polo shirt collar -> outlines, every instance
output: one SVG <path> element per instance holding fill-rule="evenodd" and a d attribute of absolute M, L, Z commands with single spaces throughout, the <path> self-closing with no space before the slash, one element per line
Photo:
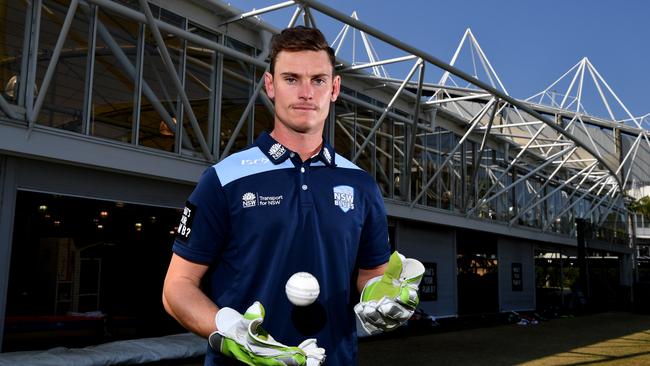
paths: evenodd
<path fill-rule="evenodd" d="M 265 131 L 257 138 L 255 143 L 260 149 L 269 159 L 269 160 L 275 164 L 280 164 L 289 158 L 291 151 L 271 137 L 269 133 Z"/>
<path fill-rule="evenodd" d="M 255 143 L 260 149 L 269 159 L 274 164 L 280 164 L 289 158 L 292 151 L 278 142 L 265 131 L 256 139 Z M 312 161 L 320 160 L 327 166 L 335 166 L 335 152 L 331 145 L 326 142 L 324 142 L 320 152 L 312 158 Z"/>
<path fill-rule="evenodd" d="M 331 145 L 329 143 L 325 142 L 324 142 L 320 152 L 317 154 L 316 158 L 323 162 L 326 166 L 330 166 L 332 167 L 336 166 L 335 161 L 335 152 Z"/>

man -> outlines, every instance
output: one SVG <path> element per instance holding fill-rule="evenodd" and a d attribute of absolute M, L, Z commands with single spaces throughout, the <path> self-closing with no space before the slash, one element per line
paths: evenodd
<path fill-rule="evenodd" d="M 382 297 L 398 298 L 400 293 L 392 293 L 393 283 L 382 289 L 382 281 L 389 257 L 386 215 L 381 195 L 376 184 L 370 176 L 334 151 L 323 139 L 323 128 L 331 104 L 339 95 L 341 79 L 334 72 L 334 54 L 319 30 L 302 27 L 286 29 L 271 39 L 270 70 L 264 76 L 266 92 L 275 104 L 274 128 L 270 134 L 263 133 L 250 148 L 228 157 L 205 172 L 190 197 L 183 214 L 163 290 L 163 302 L 167 311 L 189 330 L 211 339 L 205 365 L 263 364 L 268 365 L 356 365 L 356 330 L 353 310 L 356 285 L 360 292 L 373 277 L 375 290 L 368 290 L 367 301 L 357 310 L 363 323 L 380 331 L 404 322 L 404 313 L 394 307 L 387 308 L 388 317 L 398 319 L 396 324 L 377 308 Z M 292 306 L 285 294 L 285 283 L 292 274 L 302 271 L 312 273 L 320 283 L 320 293 L 315 303 L 305 307 Z M 209 295 L 204 294 L 200 284 L 205 275 L 210 281 Z M 394 272 L 398 277 L 402 269 L 401 258 L 390 259 L 401 266 Z"/>

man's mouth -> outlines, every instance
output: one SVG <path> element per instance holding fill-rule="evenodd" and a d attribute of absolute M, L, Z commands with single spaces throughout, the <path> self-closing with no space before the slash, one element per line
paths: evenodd
<path fill-rule="evenodd" d="M 315 105 L 307 104 L 294 104 L 296 105 L 292 105 L 291 108 L 297 110 L 315 110 L 317 109 Z"/>

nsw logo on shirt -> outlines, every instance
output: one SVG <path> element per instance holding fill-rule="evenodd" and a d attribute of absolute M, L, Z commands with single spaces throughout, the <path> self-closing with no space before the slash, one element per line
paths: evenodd
<path fill-rule="evenodd" d="M 244 208 L 255 207 L 257 204 L 257 196 L 256 194 L 251 192 L 246 192 L 242 197 L 242 204 Z"/>
<path fill-rule="evenodd" d="M 273 144 L 275 145 L 272 145 L 268 152 L 270 156 L 277 160 L 278 159 L 286 152 L 286 149 L 281 144 L 277 143 Z"/>
<path fill-rule="evenodd" d="M 339 207 L 344 213 L 354 209 L 354 188 L 346 185 L 341 185 L 333 187 L 334 205 Z"/>
<path fill-rule="evenodd" d="M 242 197 L 242 208 L 249 208 L 259 206 L 276 206 L 281 204 L 283 200 L 283 195 L 263 195 L 251 192 L 246 192 Z"/>

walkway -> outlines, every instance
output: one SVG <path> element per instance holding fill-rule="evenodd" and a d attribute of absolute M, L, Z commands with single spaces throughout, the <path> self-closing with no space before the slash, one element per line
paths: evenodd
<path fill-rule="evenodd" d="M 375 339 L 363 339 L 360 343 L 359 366 L 406 365 L 517 365 L 535 366 L 558 365 L 650 365 L 650 316 L 628 313 L 602 313 L 566 318 L 556 318 L 533 325 L 522 326 L 515 324 L 500 325 L 460 330 L 448 330 L 443 324 L 427 335 L 411 335 L 400 330 L 397 334 L 379 337 Z"/>

